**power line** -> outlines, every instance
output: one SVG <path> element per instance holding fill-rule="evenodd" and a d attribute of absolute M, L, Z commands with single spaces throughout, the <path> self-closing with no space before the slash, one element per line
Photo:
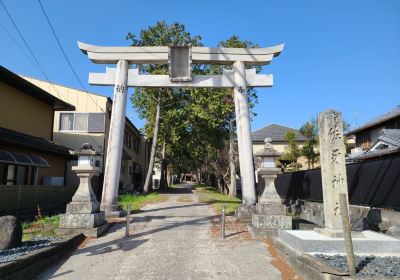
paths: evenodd
<path fill-rule="evenodd" d="M 71 70 L 81 86 L 85 92 L 87 97 L 89 97 L 94 103 L 96 107 L 100 109 L 100 111 L 104 112 L 103 108 L 102 108 L 98 105 L 96 100 L 93 99 L 87 90 L 77 74 L 63 47 L 54 29 L 43 5 L 40 0 L 38 0 L 39 4 L 44 15 L 50 28 L 55 39 L 61 51 Z M 88 136 L 98 147 L 103 145 L 99 144 L 96 139 L 89 134 Z M 87 100 L 86 103 L 87 105 Z"/>
<path fill-rule="evenodd" d="M 32 64 L 37 68 L 39 68 L 38 67 L 34 61 L 32 59 L 26 52 L 13 36 L 11 35 L 5 27 L 5 26 L 1 24 L 1 22 L 0 21 L 0 26 L 6 34 L 14 43 L 18 48 Z"/>
<path fill-rule="evenodd" d="M 17 32 L 21 38 L 32 57 L 36 63 L 35 63 L 30 59 L 29 59 L 42 73 L 45 77 L 47 81 L 54 89 L 59 98 L 62 99 L 59 92 L 52 82 L 50 80 L 48 76 L 43 68 L 34 54 L 32 50 L 20 31 L 15 22 L 8 11 L 2 0 L 0 0 L 0 3 L 4 9 Z M 5 28 L 1 25 L 3 29 L 10 37 L 14 42 L 27 57 L 28 59 L 29 57 L 19 44 L 17 42 Z M 101 146 L 91 135 L 88 136 L 93 140 L 96 145 Z"/>
<path fill-rule="evenodd" d="M 17 32 L 24 43 L 29 52 L 36 63 L 38 68 L 42 73 L 45 77 L 47 81 L 51 84 L 59 97 L 60 98 L 61 98 L 60 94 L 53 84 L 51 83 L 49 78 L 48 76 L 41 65 L 31 49 L 29 45 L 20 31 L 9 12 L 4 4 L 2 0 L 0 0 L 0 3 L 5 11 L 7 15 Z"/>
<path fill-rule="evenodd" d="M 100 110 L 104 112 L 104 111 L 97 103 L 89 94 L 87 90 L 77 74 L 65 51 L 61 44 L 59 39 L 55 31 L 47 14 L 45 10 L 43 4 L 42 6 L 41 0 L 38 0 L 38 1 L 49 26 L 58 45 L 61 51 L 71 70 L 81 86 L 88 95 L 89 97 L 95 104 Z"/>

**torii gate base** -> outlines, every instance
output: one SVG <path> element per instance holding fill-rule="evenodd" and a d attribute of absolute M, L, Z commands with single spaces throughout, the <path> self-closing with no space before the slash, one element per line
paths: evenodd
<path fill-rule="evenodd" d="M 114 85 L 114 100 L 112 110 L 105 168 L 103 191 L 101 205 L 101 210 L 104 210 L 107 217 L 119 215 L 117 199 L 120 173 L 127 95 L 127 87 L 148 87 L 171 88 L 179 87 L 188 88 L 197 88 L 201 87 L 214 88 L 233 88 L 234 94 L 240 169 L 241 175 L 243 209 L 244 213 L 252 210 L 256 202 L 256 197 L 253 158 L 249 111 L 247 91 L 247 86 L 256 87 L 272 87 L 272 75 L 256 74 L 255 69 L 245 69 L 245 65 L 262 65 L 269 64 L 275 56 L 279 55 L 283 48 L 283 45 L 267 48 L 252 49 L 234 48 L 177 47 L 182 49 L 182 53 L 174 47 L 101 47 L 78 43 L 80 48 L 94 63 L 109 64 L 117 64 L 116 69 L 107 69 L 106 73 L 89 73 L 89 83 L 99 85 Z M 209 76 L 191 76 L 191 63 L 204 64 L 224 64 L 233 65 L 232 71 L 224 71 L 223 75 Z M 170 75 L 140 75 L 137 69 L 129 69 L 129 64 L 170 64 Z M 176 72 L 179 76 L 174 76 Z"/>

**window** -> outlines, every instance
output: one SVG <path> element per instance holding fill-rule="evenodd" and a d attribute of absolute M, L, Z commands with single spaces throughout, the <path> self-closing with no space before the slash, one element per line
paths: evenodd
<path fill-rule="evenodd" d="M 104 121 L 105 117 L 104 113 L 60 113 L 60 131 L 74 131 L 97 132 L 105 132 L 105 125 Z"/>
<path fill-rule="evenodd" d="M 132 135 L 128 134 L 128 143 L 127 144 L 128 148 L 132 148 Z"/>
<path fill-rule="evenodd" d="M 136 138 L 133 142 L 132 150 L 133 149 L 137 154 L 139 151 L 139 140 L 137 139 Z"/>
<path fill-rule="evenodd" d="M 16 166 L 12 165 L 8 165 L 6 171 L 6 185 L 15 185 L 16 181 Z"/>
<path fill-rule="evenodd" d="M 28 167 L 24 166 L 8 165 L 6 165 L 5 172 L 6 185 L 25 185 L 27 184 L 28 172 Z"/>

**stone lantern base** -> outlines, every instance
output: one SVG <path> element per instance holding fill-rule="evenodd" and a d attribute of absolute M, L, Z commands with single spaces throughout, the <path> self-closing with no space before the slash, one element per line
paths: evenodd
<path fill-rule="evenodd" d="M 59 232 L 63 234 L 82 233 L 87 237 L 94 237 L 96 238 L 106 231 L 109 225 L 106 223 L 104 211 L 100 211 L 100 206 L 93 192 L 91 185 L 91 178 L 98 175 L 98 167 L 91 165 L 88 159 L 91 156 L 97 155 L 97 153 L 91 149 L 90 145 L 84 144 L 81 150 L 71 153 L 79 156 L 78 165 L 73 167 L 72 170 L 75 171 L 80 179 L 80 184 L 71 201 L 66 208 L 66 213 L 60 215 Z M 83 161 L 80 164 L 79 161 Z"/>
<path fill-rule="evenodd" d="M 248 229 L 251 234 L 255 237 L 265 237 L 273 235 L 277 235 L 279 229 L 292 229 L 292 217 L 286 215 L 284 207 L 281 203 L 277 204 L 267 204 L 257 204 L 256 207 L 255 213 L 252 214 L 251 219 L 251 224 L 248 225 Z"/>
<path fill-rule="evenodd" d="M 255 206 L 255 210 L 251 216 L 251 223 L 248 227 L 250 233 L 255 237 L 264 237 L 272 235 L 277 235 L 279 229 L 292 229 L 292 217 L 286 215 L 286 212 L 279 196 L 275 188 L 274 181 L 280 170 L 276 168 L 259 168 L 257 171 L 263 178 L 265 182 L 265 187 L 259 199 L 259 203 Z"/>
<path fill-rule="evenodd" d="M 99 211 L 99 206 L 97 201 L 95 202 L 72 202 L 67 205 L 67 209 L 65 214 L 60 214 L 60 225 L 59 232 L 65 234 L 79 233 L 83 233 L 87 237 L 93 237 L 97 238 L 99 236 L 107 230 L 109 225 L 105 221 L 104 211 Z"/>

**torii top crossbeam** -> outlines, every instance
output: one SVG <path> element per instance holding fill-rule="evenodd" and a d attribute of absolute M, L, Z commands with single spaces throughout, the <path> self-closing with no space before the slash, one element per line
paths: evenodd
<path fill-rule="evenodd" d="M 218 64 L 231 65 L 237 61 L 240 61 L 248 65 L 266 65 L 270 63 L 274 57 L 278 56 L 282 52 L 284 44 L 281 44 L 276 46 L 267 48 L 220 48 L 198 47 L 190 47 L 188 62 L 187 68 L 190 68 L 190 64 Z M 167 64 L 171 66 L 171 47 L 161 46 L 152 47 L 148 46 L 140 47 L 108 47 L 96 46 L 78 42 L 79 47 L 88 57 L 93 62 L 99 64 L 115 64 L 119 61 L 123 60 L 131 64 Z M 138 69 L 129 69 L 128 76 L 127 86 L 136 87 L 197 88 L 234 88 L 233 70 L 224 70 L 222 75 L 197 75 L 191 76 L 189 69 L 186 78 L 171 79 L 171 75 L 143 75 L 138 72 Z M 273 77 L 269 74 L 256 74 L 255 69 L 245 69 L 246 85 L 250 87 L 270 87 L 273 83 Z M 116 68 L 107 68 L 106 73 L 89 73 L 89 83 L 96 85 L 115 85 Z"/>
<path fill-rule="evenodd" d="M 125 47 L 110 47 L 96 46 L 79 42 L 78 43 L 79 47 L 88 57 L 92 62 L 100 64 L 114 64 L 121 60 L 126 60 L 133 64 L 168 64 L 168 46 L 151 46 L 140 47 L 135 46 Z M 192 62 L 198 64 L 231 64 L 236 61 L 240 61 L 250 65 L 268 65 L 274 57 L 278 56 L 283 50 L 284 44 L 279 45 L 267 48 L 220 48 L 198 47 L 192 47 Z"/>

